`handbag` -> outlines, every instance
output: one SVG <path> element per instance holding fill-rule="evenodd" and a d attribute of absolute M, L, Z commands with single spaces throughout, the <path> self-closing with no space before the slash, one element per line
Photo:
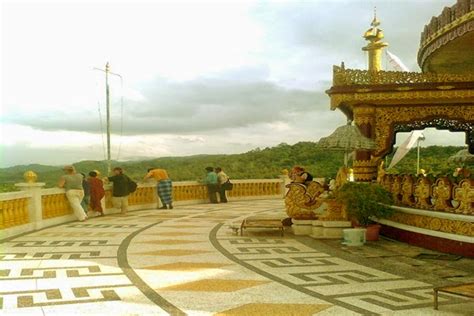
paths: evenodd
<path fill-rule="evenodd" d="M 230 182 L 230 179 L 229 179 L 221 186 L 225 189 L 223 190 L 230 191 L 233 189 L 233 183 Z"/>

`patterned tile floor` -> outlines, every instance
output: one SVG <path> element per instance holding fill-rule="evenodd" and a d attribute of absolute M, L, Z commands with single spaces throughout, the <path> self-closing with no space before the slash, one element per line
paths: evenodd
<path fill-rule="evenodd" d="M 17 237 L 0 244 L 0 315 L 266 315 L 474 315 L 474 301 L 447 295 L 440 295 L 440 311 L 432 310 L 432 288 L 436 283 L 413 270 L 394 269 L 390 264 L 401 260 L 395 251 L 384 249 L 383 264 L 375 265 L 366 259 L 382 251 L 373 247 L 353 248 L 344 254 L 339 242 L 318 241 L 305 237 L 298 238 L 288 233 L 282 238 L 277 231 L 264 230 L 247 232 L 243 237 L 234 234 L 229 226 L 250 215 L 285 215 L 282 200 L 257 200 L 216 205 L 194 205 L 177 207 L 173 210 L 151 210 L 132 212 L 125 216 L 116 215 L 60 225 Z"/>

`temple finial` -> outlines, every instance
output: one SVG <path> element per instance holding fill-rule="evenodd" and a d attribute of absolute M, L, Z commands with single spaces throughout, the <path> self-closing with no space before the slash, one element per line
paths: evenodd
<path fill-rule="evenodd" d="M 377 18 L 376 6 L 374 6 L 374 17 L 372 21 L 371 26 L 376 27 L 380 25 L 380 21 Z"/>
<path fill-rule="evenodd" d="M 369 43 L 361 49 L 368 52 L 368 61 L 369 71 L 380 71 L 382 62 L 381 59 L 381 55 L 382 49 L 388 45 L 388 44 L 380 41 L 384 38 L 383 30 L 379 28 L 380 22 L 377 18 L 376 6 L 374 8 L 374 15 L 373 19 L 371 23 L 371 27 L 365 32 L 363 36 Z"/>

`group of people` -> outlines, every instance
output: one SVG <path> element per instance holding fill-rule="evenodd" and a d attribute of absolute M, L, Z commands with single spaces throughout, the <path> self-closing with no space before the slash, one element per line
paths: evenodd
<path fill-rule="evenodd" d="M 207 174 L 203 182 L 207 185 L 208 191 L 209 199 L 211 203 L 227 203 L 228 201 L 226 195 L 226 191 L 230 190 L 230 186 L 231 186 L 229 177 L 225 174 L 221 167 L 215 167 L 217 168 L 209 167 L 205 168 Z M 217 195 L 219 195 L 219 200 L 218 202 Z"/>
<path fill-rule="evenodd" d="M 72 208 L 74 213 L 79 220 L 82 221 L 86 220 L 88 217 L 89 206 L 92 211 L 99 213 L 99 215 L 103 215 L 102 199 L 105 195 L 105 191 L 103 187 L 103 183 L 99 177 L 99 172 L 95 170 L 89 172 L 89 177 L 86 178 L 85 174 L 77 173 L 74 166 L 65 166 L 64 169 L 65 175 L 62 176 L 59 181 L 58 186 L 66 190 L 66 196 Z"/>
<path fill-rule="evenodd" d="M 97 170 L 90 171 L 87 178 L 85 174 L 76 172 L 74 166 L 65 166 L 64 169 L 65 174 L 59 180 L 58 187 L 66 189 L 66 196 L 71 206 L 76 217 L 81 221 L 87 220 L 89 216 L 89 211 L 96 212 L 100 216 L 104 215 L 102 203 L 105 195 L 104 183 L 113 183 L 112 192 L 112 203 L 115 208 L 120 209 L 121 214 L 126 214 L 128 210 L 128 196 L 132 191 L 131 184 L 133 182 L 124 172 L 122 168 L 118 167 L 113 169 L 113 175 L 108 177 L 103 178 L 103 181 L 99 178 L 100 174 Z M 232 185 L 229 180 L 229 178 L 220 167 L 215 168 L 211 167 L 207 167 L 204 182 L 208 189 L 209 199 L 211 203 L 227 203 L 226 190 L 230 190 Z M 157 183 L 157 193 L 161 203 L 160 209 L 173 209 L 172 192 L 173 189 L 172 182 L 165 169 L 153 168 L 149 168 L 143 180 L 154 179 Z M 219 195 L 219 202 L 217 196 L 217 195 Z"/>
<path fill-rule="evenodd" d="M 66 189 L 66 196 L 75 215 L 79 221 L 84 221 L 88 219 L 90 211 L 97 213 L 100 217 L 104 215 L 102 203 L 105 195 L 104 183 L 99 177 L 100 173 L 96 170 L 90 171 L 87 178 L 84 173 L 77 173 L 74 166 L 65 166 L 63 170 L 65 173 L 58 182 L 58 187 Z M 120 209 L 122 214 L 126 214 L 128 210 L 128 196 L 130 193 L 130 185 L 131 179 L 123 173 L 123 169 L 119 167 L 113 168 L 113 175 L 103 179 L 106 183 L 110 182 L 113 183 L 112 194 L 112 202 L 115 208 Z"/>

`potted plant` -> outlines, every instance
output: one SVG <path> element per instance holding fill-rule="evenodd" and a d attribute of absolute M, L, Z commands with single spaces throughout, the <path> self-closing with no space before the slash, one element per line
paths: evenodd
<path fill-rule="evenodd" d="M 378 234 L 380 229 L 380 225 L 373 222 L 371 218 L 382 218 L 387 217 L 393 214 L 393 210 L 387 205 L 393 204 L 393 199 L 392 194 L 379 185 L 372 183 L 364 183 L 348 182 L 341 187 L 336 193 L 336 199 L 340 201 L 346 205 L 346 209 L 347 215 L 359 225 L 367 228 L 366 239 L 369 240 L 378 240 Z"/>

